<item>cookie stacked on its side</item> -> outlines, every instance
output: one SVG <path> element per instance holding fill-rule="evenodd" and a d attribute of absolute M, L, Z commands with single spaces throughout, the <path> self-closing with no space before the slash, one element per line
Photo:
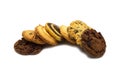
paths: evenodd
<path fill-rule="evenodd" d="M 39 47 L 39 49 L 37 48 L 39 51 L 36 52 L 38 53 L 35 53 L 36 54 L 39 53 L 44 45 L 49 45 L 53 46 L 57 45 L 65 40 L 75 45 L 81 46 L 79 47 L 83 49 L 83 51 L 84 51 L 89 55 L 92 57 L 96 57 L 96 58 L 100 57 L 104 54 L 106 46 L 106 45 L 105 41 L 103 37 L 100 33 L 93 29 L 88 26 L 88 25 L 81 21 L 77 20 L 72 22 L 71 22 L 69 26 L 68 27 L 64 25 L 63 25 L 59 27 L 58 25 L 51 23 L 46 23 L 45 26 L 39 25 L 35 27 L 35 30 L 24 30 L 22 33 L 23 39 L 21 40 L 25 40 L 23 42 L 27 41 L 31 43 L 36 44 L 42 47 Z M 20 48 L 20 43 L 21 45 L 22 43 L 19 42 L 21 41 L 17 41 L 14 46 L 16 52 L 20 53 L 21 54 L 26 55 L 24 54 L 29 55 L 34 54 L 36 47 L 34 45 L 34 48 L 29 48 L 30 49 L 34 49 L 34 50 L 29 50 L 28 52 L 26 51 L 22 51 L 20 50 L 24 50 Z M 26 44 L 24 44 L 25 47 L 26 45 Z M 29 43 L 27 43 L 28 46 Z M 29 51 L 33 51 L 33 52 L 31 52 Z M 22 45 L 22 47 L 24 46 Z M 29 49 L 27 48 L 25 48 L 27 49 Z"/>
<path fill-rule="evenodd" d="M 45 26 L 39 25 L 35 27 L 35 30 L 24 30 L 22 33 L 22 37 L 23 37 L 22 39 L 17 41 L 14 45 L 14 48 L 17 53 L 24 55 L 33 55 L 37 54 L 47 45 L 55 46 L 56 45 L 61 42 L 63 38 L 60 32 L 59 27 L 58 25 L 51 23 L 46 23 Z M 37 52 L 36 50 L 37 48 Z"/>

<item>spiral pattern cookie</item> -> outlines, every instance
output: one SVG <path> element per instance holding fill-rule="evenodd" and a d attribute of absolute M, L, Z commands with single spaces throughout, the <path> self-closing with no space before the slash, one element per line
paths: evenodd
<path fill-rule="evenodd" d="M 51 23 L 46 23 L 45 26 L 45 30 L 55 39 L 60 42 L 61 40 L 62 42 L 62 36 L 60 32 L 59 26 L 55 24 Z"/>

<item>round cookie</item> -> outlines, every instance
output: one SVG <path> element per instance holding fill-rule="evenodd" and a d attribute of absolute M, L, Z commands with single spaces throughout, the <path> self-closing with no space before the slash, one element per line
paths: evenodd
<path fill-rule="evenodd" d="M 23 38 L 27 40 L 28 41 L 38 44 L 45 44 L 45 42 L 39 38 L 40 37 L 36 35 L 35 31 L 31 30 L 24 30 L 22 33 Z"/>
<path fill-rule="evenodd" d="M 50 23 L 46 23 L 45 26 L 46 31 L 55 39 L 60 42 L 61 40 L 62 42 L 62 35 L 61 37 L 59 26 L 55 25 L 57 24 Z"/>
<path fill-rule="evenodd" d="M 71 39 L 75 40 L 77 45 L 81 45 L 81 36 L 84 31 L 88 29 L 90 29 L 90 27 L 88 27 L 84 22 L 77 20 L 72 22 L 71 22 L 69 27 L 68 28 L 68 33 Z"/>
<path fill-rule="evenodd" d="M 60 27 L 60 32 L 65 39 L 69 42 L 73 44 L 75 44 L 75 41 L 71 39 L 70 38 L 68 34 L 67 28 L 68 27 L 63 25 L 61 26 Z"/>
<path fill-rule="evenodd" d="M 53 45 L 57 45 L 57 41 L 46 31 L 44 26 L 39 25 L 39 26 L 36 27 L 35 30 L 38 36 L 44 41 L 48 44 Z"/>
<path fill-rule="evenodd" d="M 81 41 L 82 45 L 82 49 L 87 53 L 88 53 L 89 56 L 92 57 L 98 58 L 102 56 L 103 56 L 103 55 L 105 52 L 106 47 L 106 43 L 103 37 L 100 32 L 96 32 L 98 31 L 91 29 L 90 31 L 89 29 L 85 31 L 84 32 L 81 37 L 82 38 Z"/>
<path fill-rule="evenodd" d="M 34 31 L 32 30 L 24 30 L 22 33 L 23 38 L 27 40 L 28 41 L 32 42 L 33 36 L 34 38 Z"/>
<path fill-rule="evenodd" d="M 14 45 L 14 48 L 16 52 L 22 55 L 35 55 L 39 53 L 42 49 L 42 45 L 39 45 L 28 41 L 23 38 L 22 39 L 17 41 Z"/>

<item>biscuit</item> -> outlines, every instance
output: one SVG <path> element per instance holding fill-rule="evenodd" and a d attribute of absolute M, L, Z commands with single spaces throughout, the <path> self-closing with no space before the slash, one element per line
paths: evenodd
<path fill-rule="evenodd" d="M 60 42 L 61 40 L 62 42 L 62 35 L 60 34 L 60 30 L 58 25 L 51 23 L 46 23 L 45 26 L 46 31 L 55 39 Z"/>
<path fill-rule="evenodd" d="M 35 55 L 39 53 L 43 48 L 42 45 L 39 45 L 28 41 L 23 38 L 22 39 L 17 41 L 14 45 L 14 48 L 16 52 L 22 55 Z"/>
<path fill-rule="evenodd" d="M 84 31 L 88 29 L 92 29 L 91 28 L 87 26 L 84 22 L 77 20 L 72 22 L 71 22 L 69 27 L 68 28 L 68 33 L 71 39 L 75 40 L 77 45 L 81 45 L 81 36 Z"/>
<path fill-rule="evenodd" d="M 70 38 L 68 34 L 67 28 L 68 27 L 63 25 L 61 26 L 60 27 L 60 32 L 65 39 L 69 42 L 73 44 L 75 44 L 75 41 L 71 39 Z"/>
<path fill-rule="evenodd" d="M 40 37 L 36 35 L 35 31 L 31 30 L 24 30 L 22 33 L 23 38 L 27 40 L 28 41 L 38 44 L 45 44 L 45 42 L 39 38 Z"/>
<path fill-rule="evenodd" d="M 82 38 L 81 41 L 82 45 L 82 49 L 87 53 L 88 53 L 89 56 L 92 57 L 98 58 L 102 56 L 103 56 L 103 55 L 105 52 L 106 47 L 106 43 L 101 33 L 96 31 L 97 30 L 89 29 L 85 31 L 84 32 L 81 37 Z"/>
<path fill-rule="evenodd" d="M 48 44 L 53 45 L 57 45 L 58 44 L 56 40 L 46 31 L 44 26 L 39 25 L 39 26 L 36 27 L 35 30 L 37 34 L 42 40 Z"/>

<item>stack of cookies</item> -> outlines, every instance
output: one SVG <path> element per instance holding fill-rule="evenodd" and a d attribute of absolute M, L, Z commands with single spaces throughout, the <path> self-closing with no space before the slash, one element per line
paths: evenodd
<path fill-rule="evenodd" d="M 106 46 L 105 40 L 104 39 L 100 32 L 98 32 L 90 27 L 86 24 L 83 22 L 79 20 L 78 20 L 71 22 L 69 26 L 64 26 L 66 25 L 59 26 L 55 24 L 51 23 L 46 23 L 45 26 L 40 25 L 36 26 L 34 30 L 26 30 L 22 32 L 22 36 L 23 36 L 22 40 L 18 40 L 14 45 L 14 47 L 15 51 L 21 54 L 26 55 L 32 55 L 37 54 L 43 49 L 45 45 L 49 45 L 54 46 L 59 44 L 65 40 L 70 43 L 78 46 L 91 57 L 95 57 L 96 58 L 100 57 L 104 54 Z"/>

